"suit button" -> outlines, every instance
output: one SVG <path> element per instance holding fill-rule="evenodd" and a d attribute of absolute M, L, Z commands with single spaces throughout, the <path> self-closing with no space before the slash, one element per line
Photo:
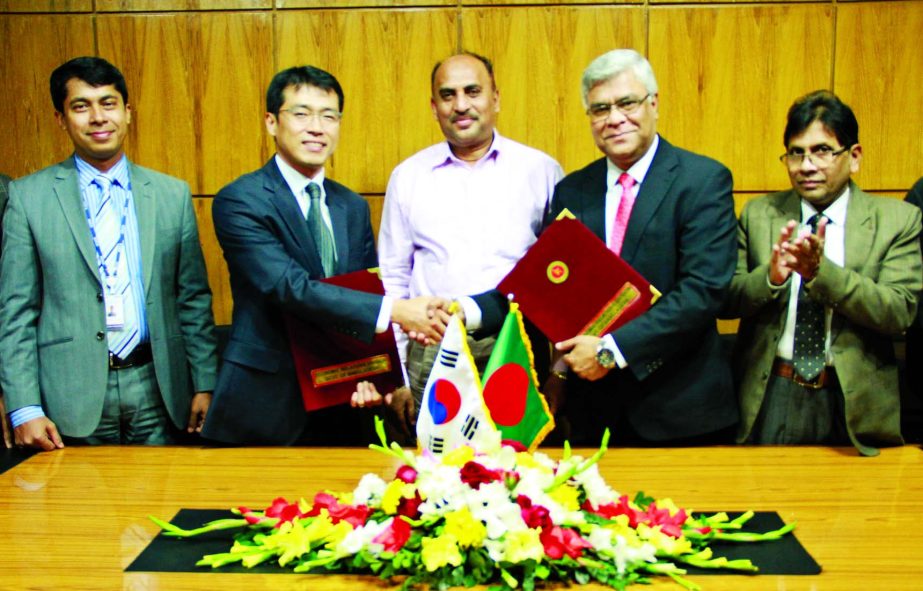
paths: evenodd
<path fill-rule="evenodd" d="M 103 294 L 100 292 L 101 293 L 97 293 L 96 297 L 98 302 L 103 302 L 104 300 Z"/>
<path fill-rule="evenodd" d="M 105 332 L 103 331 L 98 331 L 96 334 L 96 336 L 97 340 L 102 341 L 105 337 Z"/>

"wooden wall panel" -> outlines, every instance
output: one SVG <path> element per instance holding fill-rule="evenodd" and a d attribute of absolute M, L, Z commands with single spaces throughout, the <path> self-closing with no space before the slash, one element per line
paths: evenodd
<path fill-rule="evenodd" d="M 366 193 L 383 193 L 392 169 L 402 160 L 442 137 L 432 115 L 429 104 L 430 91 L 429 74 L 435 61 L 453 52 L 456 45 L 456 14 L 454 10 L 429 9 L 417 11 L 395 10 L 331 10 L 278 13 L 276 34 L 279 56 L 277 61 L 279 69 L 302 64 L 311 64 L 329 71 L 337 77 L 344 89 L 345 101 L 340 143 L 328 169 L 331 176 L 356 191 Z"/>
<path fill-rule="evenodd" d="M 185 11 L 221 10 L 237 10 L 270 9 L 272 5 L 272 0 L 96 0 L 96 9 L 101 12 L 162 12 Z"/>
<path fill-rule="evenodd" d="M 211 194 L 240 174 L 257 167 L 269 153 L 262 122 L 264 89 L 271 75 L 271 17 L 266 14 L 232 13 L 199 14 L 183 13 L 168 15 L 106 15 L 98 17 L 99 53 L 120 67 L 127 79 L 133 118 L 127 151 L 136 162 L 189 181 L 194 194 Z"/>
<path fill-rule="evenodd" d="M 412 7 L 456 6 L 456 0 L 276 0 L 276 7 L 280 9 L 311 8 L 362 8 L 379 7 L 383 8 Z"/>
<path fill-rule="evenodd" d="M 93 10 L 93 0 L 0 0 L 0 13 L 57 13 L 80 12 L 89 12 Z"/>
<path fill-rule="evenodd" d="M 643 11 L 637 7 L 577 7 L 531 7 L 512 10 L 498 8 L 462 9 L 462 47 L 483 54 L 493 60 L 501 101 L 498 129 L 507 136 L 544 151 L 558 160 L 566 172 L 576 170 L 601 156 L 592 139 L 580 92 L 580 79 L 584 68 L 597 56 L 615 47 L 633 47 L 643 52 L 645 41 Z"/>
<path fill-rule="evenodd" d="M 660 86 L 660 112 L 659 129 L 669 141 L 686 148 L 716 158 L 732 169 L 737 190 L 768 190 L 786 188 L 790 182 L 777 158 L 784 150 L 781 139 L 787 110 L 794 99 L 812 90 L 829 87 L 832 64 L 832 7 L 820 5 L 790 6 L 742 6 L 667 8 L 651 8 L 649 56 Z"/>
<path fill-rule="evenodd" d="M 860 125 L 860 141 L 864 149 L 863 159 L 857 180 L 864 189 L 907 190 L 923 173 L 923 51 L 920 46 L 923 29 L 923 2 L 905 2 L 842 4 L 838 6 L 836 29 L 835 92 L 853 108 Z"/>
<path fill-rule="evenodd" d="M 92 19 L 86 15 L 2 15 L 0 19 L 0 51 L 4 57 L 0 65 L 0 76 L 7 88 L 8 98 L 0 103 L 0 134 L 5 140 L 0 143 L 0 172 L 17 178 L 61 160 L 73 151 L 72 145 L 66 133 L 57 125 L 49 92 L 49 76 L 55 68 L 72 57 L 94 54 Z"/>
<path fill-rule="evenodd" d="M 229 272 L 214 230 L 214 226 L 212 218 L 212 205 L 213 199 L 209 197 L 198 197 L 193 199 L 193 205 L 199 229 L 199 236 L 202 247 L 208 274 L 209 285 L 212 291 L 214 316 L 216 324 L 230 324 L 233 305 L 229 281 Z"/>

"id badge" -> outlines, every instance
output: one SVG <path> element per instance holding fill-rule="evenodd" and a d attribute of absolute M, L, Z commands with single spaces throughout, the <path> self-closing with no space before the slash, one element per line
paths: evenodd
<path fill-rule="evenodd" d="M 106 316 L 106 323 L 107 329 L 116 330 L 120 329 L 124 327 L 125 319 L 124 300 L 122 294 L 107 294 L 105 298 Z"/>

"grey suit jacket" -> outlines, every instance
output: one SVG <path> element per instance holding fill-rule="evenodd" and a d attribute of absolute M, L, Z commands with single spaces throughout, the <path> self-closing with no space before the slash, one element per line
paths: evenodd
<path fill-rule="evenodd" d="M 835 367 L 845 398 L 846 419 L 850 437 L 858 448 L 869 452 L 868 444 L 901 444 L 898 377 L 892 339 L 912 325 L 917 305 L 917 294 L 923 286 L 920 247 L 917 238 L 921 228 L 921 211 L 897 200 L 870 196 L 851 183 L 845 234 L 845 267 L 824 263 L 810 286 L 810 297 L 834 309 L 831 344 Z M 741 404 L 740 442 L 747 439 L 759 412 L 786 318 L 791 289 L 771 290 L 767 278 L 772 245 L 777 241 L 780 229 L 788 221 L 801 219 L 800 197 L 792 190 L 768 195 L 747 203 L 740 217 L 738 231 L 738 262 L 724 316 L 741 318 L 735 353 L 735 373 Z"/>
<path fill-rule="evenodd" d="M 7 410 L 40 404 L 62 434 L 74 437 L 87 437 L 98 424 L 102 412 L 108 376 L 108 350 L 102 291 L 95 254 L 78 188 L 78 175 L 72 158 L 11 183 L 8 208 L 3 223 L 3 247 L 0 274 L 0 381 L 7 398 Z M 216 356 L 211 298 L 188 185 L 182 181 L 129 163 L 131 186 L 139 226 L 147 318 L 158 385 L 171 418 L 179 428 L 187 424 L 193 391 L 212 391 L 215 382 Z"/>

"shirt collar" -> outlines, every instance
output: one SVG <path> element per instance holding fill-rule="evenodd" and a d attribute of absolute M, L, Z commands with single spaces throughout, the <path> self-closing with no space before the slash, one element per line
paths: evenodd
<path fill-rule="evenodd" d="M 626 171 L 621 169 L 613 163 L 611 159 L 606 158 L 607 166 L 607 186 L 611 187 L 616 183 L 619 177 L 623 172 L 627 172 L 639 185 L 643 183 L 646 176 L 650 168 L 657 149 L 659 145 L 659 135 L 655 135 L 654 139 L 644 155 Z"/>
<path fill-rule="evenodd" d="M 78 175 L 78 186 L 81 191 L 85 191 L 89 185 L 93 183 L 94 179 L 100 175 L 104 176 L 114 183 L 123 188 L 130 191 L 130 180 L 127 157 L 123 154 L 122 156 L 114 166 L 104 173 L 98 170 L 75 153 L 74 158 L 75 165 Z"/>
<path fill-rule="evenodd" d="M 463 161 L 456 157 L 452 151 L 449 143 L 446 141 L 436 145 L 440 147 L 435 152 L 432 167 L 434 169 L 451 164 L 464 166 L 468 166 L 472 164 L 478 164 L 487 160 L 492 160 L 496 161 L 504 149 L 507 139 L 500 135 L 498 131 L 494 128 L 492 143 L 487 153 L 480 159 L 474 163 Z"/>
<path fill-rule="evenodd" d="M 311 182 L 315 182 L 320 186 L 321 192 L 321 199 L 325 201 L 326 195 L 324 188 L 325 169 L 321 168 L 319 172 L 312 178 L 308 177 L 288 164 L 288 163 L 277 154 L 273 157 L 285 181 L 294 195 L 302 195 L 306 186 Z"/>
<path fill-rule="evenodd" d="M 845 227 L 847 208 L 850 195 L 850 187 L 848 183 L 841 195 L 823 211 L 823 215 L 832 223 L 841 227 Z M 817 209 L 809 202 L 805 199 L 801 199 L 801 207 L 802 223 L 806 223 L 812 216 L 818 213 Z"/>

